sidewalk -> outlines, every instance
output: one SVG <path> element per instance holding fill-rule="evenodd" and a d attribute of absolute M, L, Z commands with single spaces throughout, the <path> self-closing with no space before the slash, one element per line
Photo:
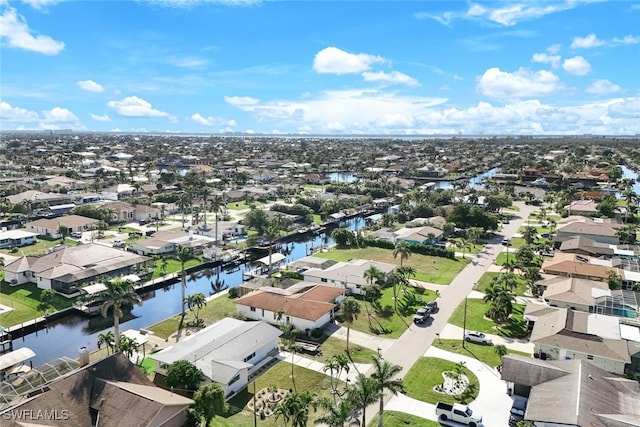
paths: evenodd
<path fill-rule="evenodd" d="M 394 344 L 395 340 L 393 339 L 380 337 L 355 330 L 352 327 L 349 333 L 349 342 L 362 346 L 375 351 L 379 351 L 383 353 L 387 350 Z M 334 324 L 330 324 L 326 326 L 326 334 L 345 341 L 347 336 L 347 327 L 340 327 Z"/>
<path fill-rule="evenodd" d="M 293 358 L 293 363 L 298 366 L 328 375 L 329 375 L 329 371 L 325 371 L 325 363 L 310 359 L 298 353 L 296 353 Z M 348 365 L 353 368 L 348 371 L 350 372 L 343 372 L 337 377 L 344 382 L 355 382 L 358 374 L 367 372 L 372 366 L 371 364 L 356 363 Z M 281 351 L 277 357 L 280 360 L 291 364 L 292 357 L 290 352 L 285 351 Z"/>

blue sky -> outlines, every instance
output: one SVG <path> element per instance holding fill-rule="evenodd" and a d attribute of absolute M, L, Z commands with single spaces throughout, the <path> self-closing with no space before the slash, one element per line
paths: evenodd
<path fill-rule="evenodd" d="M 122 1 L 0 0 L 0 124 L 2 129 L 66 129 L 96 131 L 218 133 L 222 132 L 334 134 L 596 134 L 619 135 L 640 134 L 640 1 L 408 1 L 208 1 L 186 0 Z"/>

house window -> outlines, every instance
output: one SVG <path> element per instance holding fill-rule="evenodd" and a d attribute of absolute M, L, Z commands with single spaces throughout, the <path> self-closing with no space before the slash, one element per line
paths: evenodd
<path fill-rule="evenodd" d="M 165 363 L 160 363 L 159 367 L 164 370 L 167 370 L 169 368 L 169 364 Z"/>
<path fill-rule="evenodd" d="M 240 379 L 240 375 L 237 375 L 233 378 L 232 378 L 228 385 L 231 385 L 236 382 Z"/>
<path fill-rule="evenodd" d="M 254 307 L 250 307 L 250 311 L 253 312 L 257 311 L 256 310 L 256 308 Z"/>
<path fill-rule="evenodd" d="M 593 360 L 594 356 L 592 355 L 587 355 L 587 360 Z"/>
<path fill-rule="evenodd" d="M 256 353 L 254 352 L 248 356 L 244 358 L 244 362 L 248 362 L 250 360 L 255 357 Z"/>
<path fill-rule="evenodd" d="M 264 317 L 265 311 L 264 313 L 264 309 L 262 309 L 262 317 Z"/>
<path fill-rule="evenodd" d="M 321 278 L 321 282 L 326 283 L 329 281 L 325 278 Z"/>

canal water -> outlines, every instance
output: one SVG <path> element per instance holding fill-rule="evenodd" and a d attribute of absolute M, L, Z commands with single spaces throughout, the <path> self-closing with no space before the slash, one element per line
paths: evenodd
<path fill-rule="evenodd" d="M 91 317 L 73 314 L 50 322 L 47 328 L 14 340 L 14 348 L 29 347 L 37 354 L 31 361 L 35 367 L 62 356 L 76 358 L 81 347 L 87 347 L 90 351 L 97 349 L 98 335 L 113 327 L 112 317 L 104 318 L 100 315 Z M 179 282 L 144 294 L 142 305 L 133 307 L 121 320 L 120 331 L 145 328 L 180 312 L 181 308 L 181 291 Z M 208 296 L 213 293 L 211 283 L 216 281 L 217 277 L 229 287 L 238 287 L 242 282 L 242 273 L 255 267 L 248 263 L 235 270 L 204 269 L 187 277 L 186 295 L 201 292 Z M 286 263 L 305 257 L 312 246 L 332 245 L 333 241 L 327 234 L 314 236 L 299 236 L 295 241 L 281 245 L 286 257 Z M 360 218 L 353 218 L 346 223 L 351 230 L 358 230 L 364 226 L 364 220 Z"/>

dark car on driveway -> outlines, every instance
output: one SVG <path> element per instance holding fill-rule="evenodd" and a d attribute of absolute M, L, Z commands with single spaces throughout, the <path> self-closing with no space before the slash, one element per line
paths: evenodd
<path fill-rule="evenodd" d="M 431 301 L 430 301 L 423 307 L 426 308 L 428 310 L 429 314 L 430 314 L 434 313 L 438 311 L 438 306 L 437 301 L 433 300 Z"/>
<path fill-rule="evenodd" d="M 430 313 L 427 308 L 423 307 L 424 308 L 419 309 L 414 316 L 413 321 L 417 324 L 421 324 L 425 322 L 429 317 Z"/>

